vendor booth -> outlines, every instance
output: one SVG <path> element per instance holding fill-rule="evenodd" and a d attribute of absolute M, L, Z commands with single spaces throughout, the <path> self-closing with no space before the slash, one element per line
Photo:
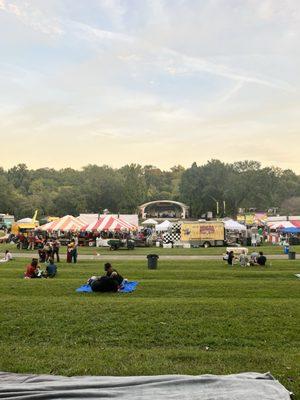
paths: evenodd
<path fill-rule="evenodd" d="M 158 232 L 165 232 L 171 229 L 173 225 L 170 221 L 166 220 L 165 221 L 157 225 L 156 224 L 155 230 Z"/>
<path fill-rule="evenodd" d="M 67 215 L 55 221 L 48 222 L 48 223 L 39 227 L 39 230 L 49 232 L 59 232 L 57 231 L 66 232 L 75 232 L 80 230 L 84 224 L 84 222 L 79 219 L 74 217 L 70 215 Z"/>
<path fill-rule="evenodd" d="M 92 232 L 111 231 L 109 232 L 120 231 L 130 231 L 135 230 L 138 228 L 136 226 L 121 219 L 110 215 L 107 215 L 89 224 L 82 227 L 81 226 L 81 231 Z"/>
<path fill-rule="evenodd" d="M 231 219 L 227 220 L 224 220 L 224 224 L 226 240 L 227 243 L 233 245 L 240 244 L 244 244 L 246 243 L 247 229 L 245 225 L 241 224 L 238 222 Z"/>
<path fill-rule="evenodd" d="M 111 247 L 109 243 L 112 239 L 123 239 L 123 236 L 128 236 L 128 233 L 137 230 L 137 226 L 130 223 L 114 216 L 110 215 L 106 215 L 89 224 L 82 227 L 80 235 L 82 237 L 88 237 L 89 245 L 95 245 L 95 243 L 97 247 Z"/>

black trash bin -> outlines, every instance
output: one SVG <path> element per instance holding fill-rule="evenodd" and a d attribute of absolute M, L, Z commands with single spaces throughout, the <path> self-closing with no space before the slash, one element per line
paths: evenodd
<path fill-rule="evenodd" d="M 296 252 L 292 251 L 291 250 L 288 254 L 289 261 L 290 260 L 295 260 L 296 258 Z"/>
<path fill-rule="evenodd" d="M 158 260 L 159 256 L 155 254 L 149 254 L 148 256 L 147 254 L 148 264 L 148 268 L 151 269 L 157 269 Z"/>

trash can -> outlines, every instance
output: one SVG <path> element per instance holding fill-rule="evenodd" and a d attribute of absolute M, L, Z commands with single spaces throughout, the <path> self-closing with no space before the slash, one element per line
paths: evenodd
<path fill-rule="evenodd" d="M 151 269 L 157 269 L 157 265 L 159 256 L 155 254 L 149 254 L 148 256 L 147 254 L 148 264 L 148 268 Z"/>
<path fill-rule="evenodd" d="M 284 254 L 289 254 L 289 245 L 285 245 L 284 248 Z"/>
<path fill-rule="evenodd" d="M 296 258 L 296 252 L 292 251 L 288 253 L 288 259 L 291 260 L 295 260 Z"/>

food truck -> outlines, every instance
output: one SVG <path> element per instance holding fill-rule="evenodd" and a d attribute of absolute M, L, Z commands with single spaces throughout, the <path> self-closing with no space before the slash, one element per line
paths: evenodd
<path fill-rule="evenodd" d="M 183 222 L 181 226 L 181 241 L 188 243 L 192 246 L 202 246 L 207 248 L 213 246 L 225 246 L 225 230 L 224 223 L 220 221 L 194 221 L 192 222 Z"/>

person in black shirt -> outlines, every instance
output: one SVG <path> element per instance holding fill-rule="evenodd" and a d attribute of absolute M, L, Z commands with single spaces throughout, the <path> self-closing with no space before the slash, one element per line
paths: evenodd
<path fill-rule="evenodd" d="M 227 261 L 228 265 L 233 265 L 234 256 L 234 252 L 232 251 L 230 251 L 228 255 Z"/>
<path fill-rule="evenodd" d="M 94 292 L 117 292 L 119 289 L 124 279 L 115 269 L 113 269 L 111 264 L 107 262 L 104 266 L 104 269 L 106 273 L 105 275 L 100 277 L 94 276 L 89 279 L 88 282 Z"/>
<path fill-rule="evenodd" d="M 267 260 L 265 256 L 264 257 L 263 252 L 259 252 L 259 257 L 257 257 L 256 262 L 257 264 L 261 266 L 265 266 Z"/>
<path fill-rule="evenodd" d="M 117 285 L 121 285 L 124 279 L 115 269 L 113 269 L 112 265 L 109 263 L 105 263 L 104 267 L 105 273 L 106 271 L 106 276 L 114 280 L 119 284 Z"/>

